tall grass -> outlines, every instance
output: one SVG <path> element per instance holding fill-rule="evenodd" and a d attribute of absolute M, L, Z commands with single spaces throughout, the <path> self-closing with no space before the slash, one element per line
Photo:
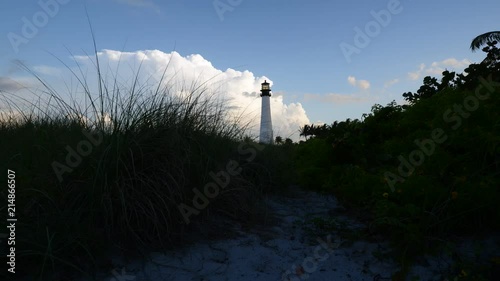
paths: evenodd
<path fill-rule="evenodd" d="M 166 69 L 157 85 L 151 87 L 140 83 L 137 73 L 130 87 L 122 87 L 116 78 L 108 82 L 104 77 L 97 52 L 95 52 L 97 92 L 91 91 L 91 83 L 79 65 L 76 72 L 68 67 L 83 90 L 83 99 L 68 98 L 58 92 L 39 76 L 26 67 L 43 86 L 42 91 L 34 92 L 36 102 L 11 95 L 2 95 L 10 110 L 3 113 L 0 124 L 0 152 L 2 170 L 11 169 L 17 172 L 16 198 L 18 222 L 16 230 L 17 242 L 18 277 L 28 276 L 35 280 L 71 280 L 76 273 L 92 278 L 97 270 L 111 270 L 101 267 L 112 249 L 146 253 L 150 248 L 165 249 L 181 241 L 185 232 L 189 230 L 177 207 L 179 203 L 193 201 L 192 188 L 202 188 L 209 180 L 209 171 L 219 171 L 236 152 L 238 143 L 246 133 L 246 125 L 228 121 L 226 104 L 208 89 L 208 83 L 194 84 L 176 89 L 167 80 Z M 232 178 L 228 187 L 210 203 L 209 209 L 241 217 L 249 215 L 258 193 L 251 177 L 243 175 Z M 87 139 L 83 131 L 97 139 L 102 138 L 72 171 L 63 173 L 61 182 L 53 168 L 54 160 L 66 166 L 67 146 L 76 149 L 80 142 Z M 207 212 L 202 212 L 192 220 L 201 221 L 207 218 Z M 7 198 L 6 192 L 2 190 L 1 198 Z"/>

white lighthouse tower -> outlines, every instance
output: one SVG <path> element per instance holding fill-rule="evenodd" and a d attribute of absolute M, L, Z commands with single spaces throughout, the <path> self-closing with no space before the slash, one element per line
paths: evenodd
<path fill-rule="evenodd" d="M 270 105 L 271 89 L 266 79 L 261 85 L 261 92 L 260 96 L 262 97 L 261 122 L 260 127 L 260 132 L 259 143 L 273 144 L 273 133 L 272 129 L 271 110 Z"/>

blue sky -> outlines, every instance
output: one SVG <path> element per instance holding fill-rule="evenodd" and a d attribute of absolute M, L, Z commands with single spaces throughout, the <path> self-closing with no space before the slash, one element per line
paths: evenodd
<path fill-rule="evenodd" d="M 289 135 L 292 128 L 282 124 L 288 120 L 295 125 L 303 121 L 330 123 L 347 118 L 359 118 L 376 103 L 386 104 L 392 100 L 402 101 L 402 92 L 417 90 L 426 75 L 438 76 L 443 69 L 462 71 L 469 61 L 478 62 L 484 57 L 482 52 L 473 53 L 468 49 L 472 38 L 482 33 L 499 29 L 500 2 L 492 0 L 477 1 L 383 0 L 378 1 L 360 0 L 356 1 L 244 0 L 191 1 L 123 0 L 48 0 L 34 1 L 21 0 L 2 2 L 2 16 L 0 54 L 0 89 L 9 87 L 7 78 L 22 82 L 24 74 L 16 70 L 14 62 L 19 60 L 34 68 L 63 68 L 56 57 L 70 64 L 72 55 L 84 55 L 93 51 L 92 40 L 86 14 L 86 9 L 95 32 L 98 50 L 112 50 L 132 53 L 147 50 L 158 50 L 167 54 L 175 51 L 183 57 L 198 53 L 215 69 L 224 72 L 229 68 L 241 72 L 247 71 L 253 74 L 245 77 L 256 80 L 254 91 L 258 91 L 258 82 L 264 77 L 272 81 L 272 89 L 280 98 L 278 111 L 284 114 L 275 124 L 277 132 Z M 363 46 L 355 43 L 356 27 L 366 33 L 366 27 L 376 28 Z M 27 38 L 22 32 L 26 22 L 35 23 L 37 15 L 40 28 Z M 342 44 L 355 47 L 359 50 L 348 58 L 341 49 Z M 14 34 L 27 39 L 21 43 L 11 43 Z M 373 13 L 391 15 L 378 22 Z M 40 3 L 50 3 L 48 12 Z"/>

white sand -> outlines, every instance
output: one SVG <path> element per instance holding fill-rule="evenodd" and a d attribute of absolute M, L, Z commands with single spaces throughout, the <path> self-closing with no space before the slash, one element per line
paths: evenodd
<path fill-rule="evenodd" d="M 284 197 L 266 198 L 265 203 L 277 219 L 277 224 L 266 228 L 258 227 L 245 231 L 237 224 L 232 227 L 240 235 L 236 238 L 195 244 L 176 251 L 164 253 L 152 253 L 150 261 L 138 261 L 125 264 L 115 261 L 116 269 L 102 280 L 121 281 L 131 280 L 206 281 L 237 280 L 243 281 L 288 280 L 292 281 L 303 280 L 357 280 L 388 280 L 398 269 L 396 263 L 388 258 L 378 259 L 381 255 L 390 251 L 386 242 L 350 241 L 340 241 L 337 229 L 350 229 L 354 232 L 367 229 L 364 225 L 342 214 L 342 208 L 334 197 L 296 189 L 288 199 Z M 441 274 L 446 272 L 451 262 L 449 258 L 430 258 L 413 268 L 407 280 L 444 280 Z M 315 227 L 312 221 L 321 221 L 316 218 L 327 218 L 333 226 L 327 230 Z"/>

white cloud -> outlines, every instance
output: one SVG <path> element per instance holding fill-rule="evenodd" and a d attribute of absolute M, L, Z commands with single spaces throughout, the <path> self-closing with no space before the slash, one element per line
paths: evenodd
<path fill-rule="evenodd" d="M 428 76 L 439 76 L 443 74 L 441 73 L 447 69 L 452 71 L 460 72 L 473 62 L 467 59 L 458 60 L 454 58 L 450 58 L 437 62 L 432 62 L 428 68 L 424 63 L 420 64 L 418 70 L 414 72 L 409 72 L 407 77 L 411 80 L 416 80 L 421 79 L 423 75 Z"/>
<path fill-rule="evenodd" d="M 42 65 L 38 65 L 40 66 L 35 66 L 32 68 L 37 74 L 54 76 L 58 76 L 62 74 L 62 72 L 59 68 L 48 66 Z"/>
<path fill-rule="evenodd" d="M 358 87 L 364 90 L 369 89 L 370 87 L 370 83 L 366 80 L 362 80 L 358 81 Z"/>
<path fill-rule="evenodd" d="M 349 76 L 347 80 L 349 81 L 347 82 L 353 86 L 356 86 L 356 81 L 355 77 L 351 76 Z"/>
<path fill-rule="evenodd" d="M 423 72 L 425 68 L 425 64 L 423 63 L 422 62 L 419 66 L 418 70 L 415 72 L 409 72 L 408 75 L 409 79 L 413 80 L 417 80 L 419 79 L 422 72 Z"/>
<path fill-rule="evenodd" d="M 350 94 L 350 95 L 334 93 L 331 93 L 322 95 L 318 94 L 305 94 L 304 96 L 304 100 L 309 101 L 317 101 L 327 103 L 342 104 L 363 103 L 371 101 L 371 98 L 365 96 L 357 95 Z"/>
<path fill-rule="evenodd" d="M 159 82 L 165 69 L 166 78 L 164 82 L 173 85 L 173 89 L 190 89 L 190 85 L 200 85 L 204 83 L 209 89 L 208 94 L 214 94 L 217 99 L 224 100 L 229 108 L 228 116 L 242 116 L 242 122 L 250 124 L 251 134 L 258 135 L 260 121 L 261 99 L 259 95 L 262 81 L 266 80 L 273 86 L 273 81 L 266 77 L 257 77 L 249 70 L 241 71 L 228 68 L 224 71 L 215 68 L 212 63 L 198 54 L 189 55 L 184 57 L 176 52 L 167 53 L 157 50 L 149 50 L 130 52 L 123 52 L 112 50 L 102 50 L 98 55 L 101 65 L 106 67 L 101 70 L 104 77 L 112 80 L 116 76 L 122 82 L 130 87 L 137 74 L 140 82 L 152 87 Z M 282 96 L 287 94 L 280 92 L 271 96 L 271 111 L 274 129 L 280 132 L 280 136 L 290 136 L 293 140 L 298 140 L 298 128 L 310 122 L 304 109 L 299 102 L 285 104 Z M 85 56 L 76 56 L 75 59 L 81 64 L 87 66 L 90 70 L 94 68 L 90 58 Z M 118 64 L 122 66 L 116 71 Z M 141 71 L 137 73 L 140 65 Z"/>
<path fill-rule="evenodd" d="M 369 81 L 365 80 L 358 80 L 354 77 L 353 76 L 349 76 L 347 79 L 348 83 L 353 86 L 359 88 L 363 90 L 366 90 L 370 88 L 370 84 Z"/>
<path fill-rule="evenodd" d="M 299 128 L 305 125 L 310 123 L 309 117 L 308 119 L 306 112 L 300 103 L 283 104 L 283 98 L 284 97 L 280 96 L 273 100 L 271 106 L 271 113 L 273 121 L 273 125 L 274 137 L 279 135 L 285 138 L 290 138 L 295 141 L 299 141 Z"/>
<path fill-rule="evenodd" d="M 451 67 L 456 68 L 464 68 L 471 64 L 472 63 L 470 60 L 466 59 L 459 61 L 457 59 L 453 58 L 448 58 L 450 59 L 443 60 L 441 63 L 442 65 Z"/>
<path fill-rule="evenodd" d="M 388 81 L 384 83 L 384 88 L 388 88 L 395 84 L 399 82 L 399 79 L 395 79 Z"/>

